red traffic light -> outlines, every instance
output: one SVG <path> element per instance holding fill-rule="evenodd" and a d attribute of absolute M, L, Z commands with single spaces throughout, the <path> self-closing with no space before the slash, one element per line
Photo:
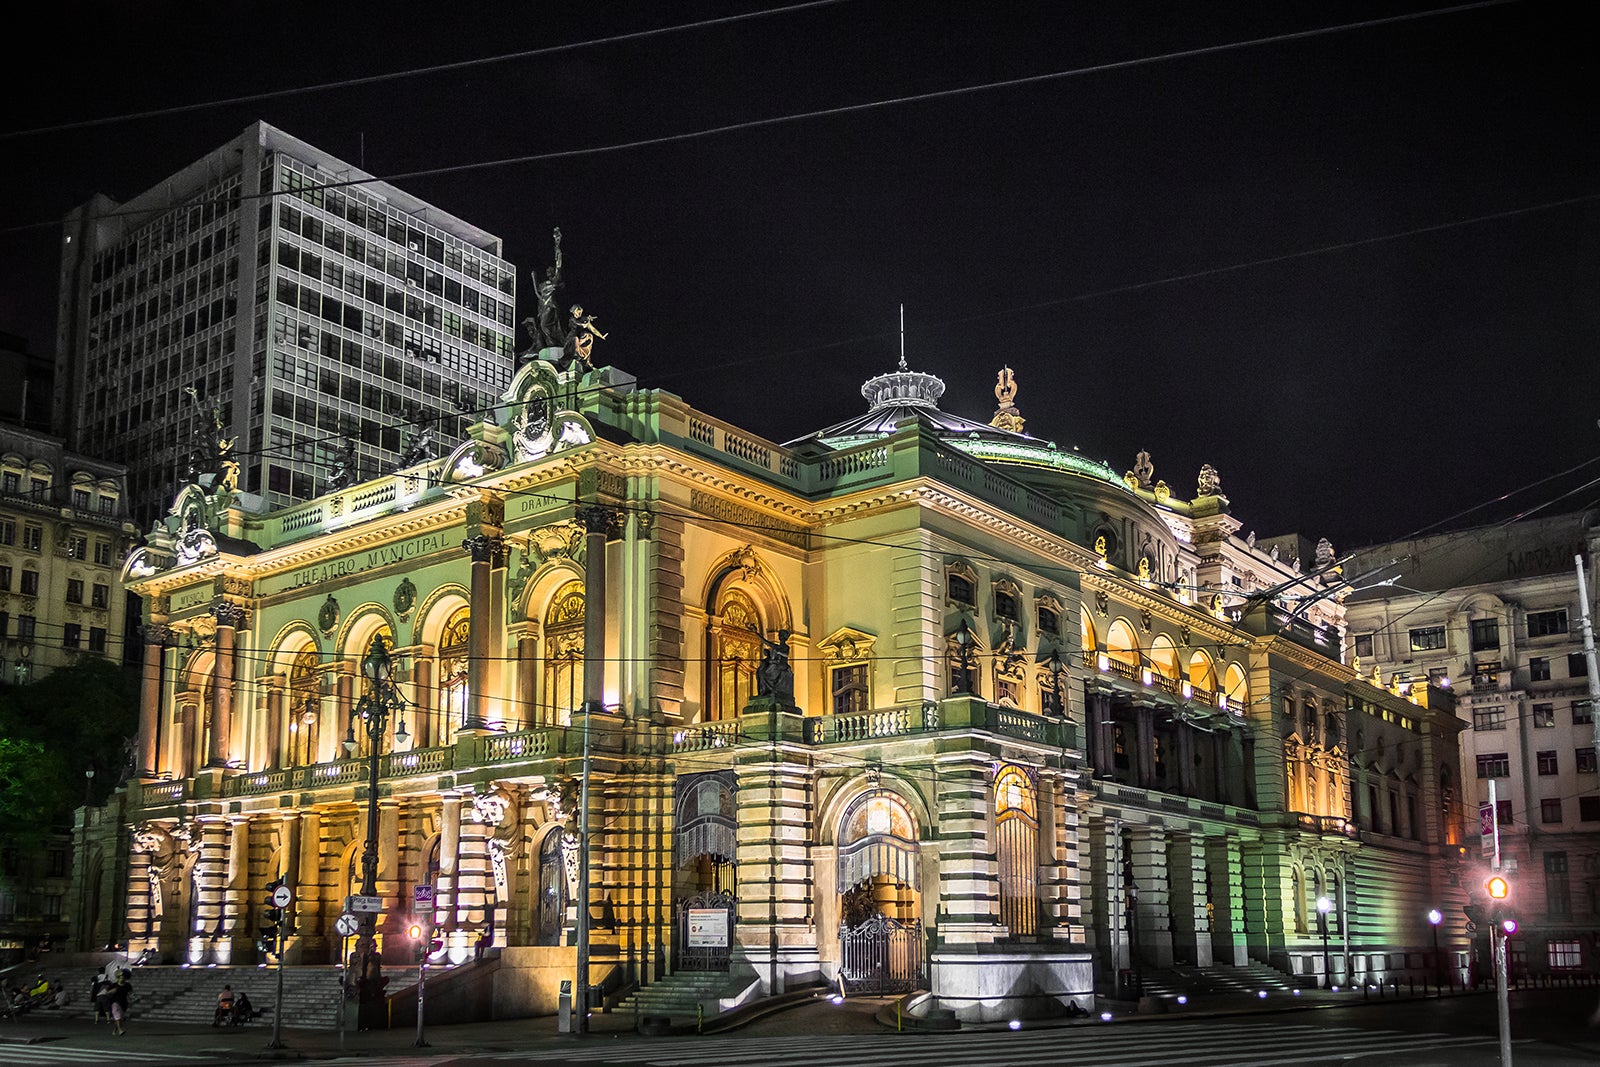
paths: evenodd
<path fill-rule="evenodd" d="M 1502 920 L 1501 925 L 1505 935 L 1510 936 L 1514 935 L 1518 932 L 1519 925 L 1516 919 L 1510 918 L 1506 918 Z"/>
<path fill-rule="evenodd" d="M 1504 877 L 1497 875 L 1488 879 L 1484 885 L 1491 899 L 1504 900 L 1508 898 L 1510 889 L 1510 884 Z"/>
<path fill-rule="evenodd" d="M 417 923 L 413 923 L 409 929 L 409 936 L 415 940 L 420 940 L 423 935 L 423 928 L 421 924 Z"/>

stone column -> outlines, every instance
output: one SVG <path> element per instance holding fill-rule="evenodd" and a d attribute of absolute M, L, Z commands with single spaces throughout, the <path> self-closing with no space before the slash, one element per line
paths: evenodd
<path fill-rule="evenodd" d="M 226 876 L 221 927 L 225 936 L 218 944 L 216 962 L 224 964 L 241 963 L 248 959 L 254 939 L 249 924 L 249 819 L 243 815 L 229 819 Z"/>
<path fill-rule="evenodd" d="M 336 678 L 335 720 L 332 731 L 319 731 L 317 761 L 347 759 L 342 747 L 343 740 L 352 726 L 351 717 L 353 711 L 355 678 L 349 663 L 341 663 Z M 364 741 L 364 731 L 354 730 L 358 742 Z"/>
<path fill-rule="evenodd" d="M 812 907 L 814 879 L 810 843 L 814 838 L 811 816 L 815 770 L 799 762 L 765 759 L 736 767 L 738 818 L 737 855 L 738 939 L 769 996 L 785 992 L 789 978 L 817 972 L 819 964 L 817 933 Z"/>
<path fill-rule="evenodd" d="M 187 931 L 188 941 L 187 960 L 195 964 L 220 962 L 218 948 L 223 936 L 223 914 L 228 865 L 228 824 L 220 817 L 204 816 L 199 821 L 200 844 L 192 879 L 192 890 L 195 895 L 192 927 Z"/>
<path fill-rule="evenodd" d="M 457 847 L 456 894 L 457 942 L 463 951 L 470 951 L 490 922 L 488 904 L 493 894 L 493 873 L 488 841 L 493 825 L 481 820 L 497 816 L 492 812 L 488 812 L 477 802 L 487 798 L 474 798 L 473 803 L 459 803 L 459 839 Z"/>
<path fill-rule="evenodd" d="M 1205 843 L 1205 860 L 1210 877 L 1212 913 L 1210 927 L 1214 962 L 1235 966 L 1245 966 L 1249 959 L 1244 933 L 1243 890 L 1240 843 L 1237 836 L 1211 836 Z"/>
<path fill-rule="evenodd" d="M 130 848 L 126 906 L 126 926 L 128 933 L 128 953 L 135 956 L 146 949 L 159 949 L 159 932 L 155 898 L 152 888 L 150 855 L 136 844 Z"/>
<path fill-rule="evenodd" d="M 383 911 L 377 931 L 383 945 L 382 958 L 386 963 L 412 965 L 411 944 L 406 936 L 407 920 L 414 902 L 400 897 L 399 803 L 391 798 L 379 798 L 379 843 L 394 843 L 392 848 L 380 847 L 378 851 L 378 867 L 375 886 L 378 896 L 383 899 Z"/>
<path fill-rule="evenodd" d="M 435 908 L 439 928 L 447 934 L 456 928 L 458 858 L 462 812 L 462 797 L 453 791 L 442 794 L 442 805 L 438 879 L 435 889 Z"/>
<path fill-rule="evenodd" d="M 468 654 L 468 701 L 465 720 L 460 727 L 462 731 L 482 730 L 487 727 L 487 708 L 490 701 L 490 678 L 491 632 L 504 616 L 496 612 L 491 569 L 496 559 L 503 555 L 503 542 L 499 537 L 478 533 L 462 542 L 471 559 L 471 576 Z"/>
<path fill-rule="evenodd" d="M 413 698 L 416 704 L 415 725 L 417 735 L 416 748 L 434 747 L 442 744 L 436 710 L 437 693 L 433 681 L 435 663 L 431 656 L 418 653 L 413 660 Z"/>
<path fill-rule="evenodd" d="M 1194 729 L 1186 723 L 1178 720 L 1175 724 L 1177 773 L 1175 780 L 1169 777 L 1169 782 L 1174 782 L 1177 791 L 1186 796 L 1197 796 L 1194 768 Z"/>
<path fill-rule="evenodd" d="M 290 948 L 290 961 L 302 963 L 325 963 L 334 957 L 328 942 L 329 923 L 325 922 L 322 879 L 322 819 L 317 811 L 305 811 L 299 817 L 298 875 L 294 877 L 296 897 L 293 909 L 295 928 L 295 945 Z M 338 902 L 334 901 L 329 909 L 338 912 Z"/>
<path fill-rule="evenodd" d="M 595 506 L 579 508 L 577 517 L 585 529 L 585 556 L 584 699 L 586 710 L 603 710 L 605 690 L 607 599 L 606 558 L 607 535 L 618 520 L 618 513 L 612 508 Z"/>
<path fill-rule="evenodd" d="M 1137 784 L 1144 788 L 1152 788 L 1154 784 L 1154 733 L 1153 708 L 1139 705 L 1136 709 L 1136 722 L 1137 748 L 1135 770 Z"/>
<path fill-rule="evenodd" d="M 537 724 L 536 696 L 537 658 L 538 641 L 532 634 L 525 632 L 519 636 L 517 648 L 517 717 L 520 722 L 520 728 L 528 728 Z"/>
<path fill-rule="evenodd" d="M 1205 839 L 1192 833 L 1174 833 L 1168 851 L 1168 877 L 1170 885 L 1170 910 L 1172 925 L 1173 954 L 1175 961 L 1202 967 L 1212 966 L 1214 962 L 1210 927 L 1206 905 L 1206 862 Z"/>
<path fill-rule="evenodd" d="M 1046 918 L 1048 936 L 1060 941 L 1087 942 L 1079 878 L 1079 816 L 1075 801 L 1073 782 L 1062 770 L 1046 768 L 1040 771 L 1038 805 L 1041 823 L 1040 832 L 1042 852 L 1040 859 L 1039 896 Z"/>
<path fill-rule="evenodd" d="M 171 631 L 163 624 L 152 621 L 145 629 L 145 643 L 138 736 L 137 765 L 135 769 L 138 776 L 145 779 L 154 779 L 162 769 L 158 755 L 165 667 L 166 645 Z"/>
<path fill-rule="evenodd" d="M 999 932 L 997 869 L 993 844 L 988 835 L 990 803 L 989 757 L 971 750 L 936 758 L 937 810 L 939 848 L 939 894 L 937 943 L 991 943 Z M 924 893 L 935 889 L 925 885 Z"/>
<path fill-rule="evenodd" d="M 1160 827 L 1137 826 L 1133 828 L 1130 858 L 1133 880 L 1139 891 L 1136 909 L 1136 949 L 1142 962 L 1158 967 L 1169 967 L 1173 961 L 1173 942 L 1170 907 L 1170 883 L 1168 877 L 1167 836 Z"/>
<path fill-rule="evenodd" d="M 281 686 L 275 685 L 267 693 L 266 738 L 266 767 L 270 770 L 276 770 L 283 766 L 285 719 L 284 713 L 287 694 Z M 291 714 L 298 714 L 297 709 Z"/>
<path fill-rule="evenodd" d="M 1241 851 L 1241 868 L 1243 887 L 1243 903 L 1249 958 L 1287 970 L 1285 896 L 1277 859 L 1261 841 L 1244 841 Z"/>
<path fill-rule="evenodd" d="M 207 748 L 206 767 L 224 767 L 232 757 L 232 715 L 235 691 L 235 647 L 236 627 L 241 620 L 242 610 L 229 603 L 223 603 L 216 606 L 214 614 L 217 621 L 213 684 L 213 704 Z"/>
<path fill-rule="evenodd" d="M 1086 704 L 1086 733 L 1090 748 L 1090 758 L 1095 778 L 1111 778 L 1113 773 L 1112 758 L 1113 747 L 1112 740 L 1111 706 L 1109 695 L 1101 692 L 1089 692 Z"/>
<path fill-rule="evenodd" d="M 183 778 L 192 776 L 201 764 L 200 751 L 203 724 L 201 720 L 204 714 L 201 695 L 191 692 L 185 692 L 178 695 L 175 722 L 177 729 L 178 752 L 173 769 L 175 777 Z"/>

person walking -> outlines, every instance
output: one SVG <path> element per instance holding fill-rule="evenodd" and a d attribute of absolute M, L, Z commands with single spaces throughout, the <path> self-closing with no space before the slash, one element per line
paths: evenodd
<path fill-rule="evenodd" d="M 96 972 L 91 981 L 91 999 L 95 1007 L 96 1015 L 96 1025 L 109 1020 L 110 1014 L 110 1005 L 109 998 L 113 985 L 102 972 Z"/>
<path fill-rule="evenodd" d="M 113 1034 L 123 1036 L 126 1032 L 123 1023 L 127 1016 L 131 997 L 131 982 L 127 971 L 123 971 L 111 993 L 110 999 Z"/>

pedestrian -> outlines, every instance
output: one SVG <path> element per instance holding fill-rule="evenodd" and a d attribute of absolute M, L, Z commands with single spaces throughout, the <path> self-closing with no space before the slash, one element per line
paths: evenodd
<path fill-rule="evenodd" d="M 227 1022 L 231 1023 L 235 1001 L 235 997 L 230 984 L 225 984 L 223 990 L 218 994 L 216 1008 L 214 1014 L 213 1026 L 217 1026 Z"/>
<path fill-rule="evenodd" d="M 131 997 L 131 982 L 127 971 L 122 971 L 110 997 L 113 1034 L 123 1036 L 126 1032 L 123 1023 L 127 1016 Z"/>
<path fill-rule="evenodd" d="M 110 1016 L 110 993 L 113 985 L 102 972 L 96 972 L 91 981 L 91 998 L 96 1010 L 96 1025 L 108 1020 Z"/>

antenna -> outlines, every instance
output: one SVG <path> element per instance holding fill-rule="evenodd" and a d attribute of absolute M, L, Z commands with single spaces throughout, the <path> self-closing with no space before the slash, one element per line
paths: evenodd
<path fill-rule="evenodd" d="M 899 370 L 903 371 L 908 370 L 905 355 L 905 335 L 904 306 L 902 302 L 899 306 L 900 322 L 900 349 Z"/>

